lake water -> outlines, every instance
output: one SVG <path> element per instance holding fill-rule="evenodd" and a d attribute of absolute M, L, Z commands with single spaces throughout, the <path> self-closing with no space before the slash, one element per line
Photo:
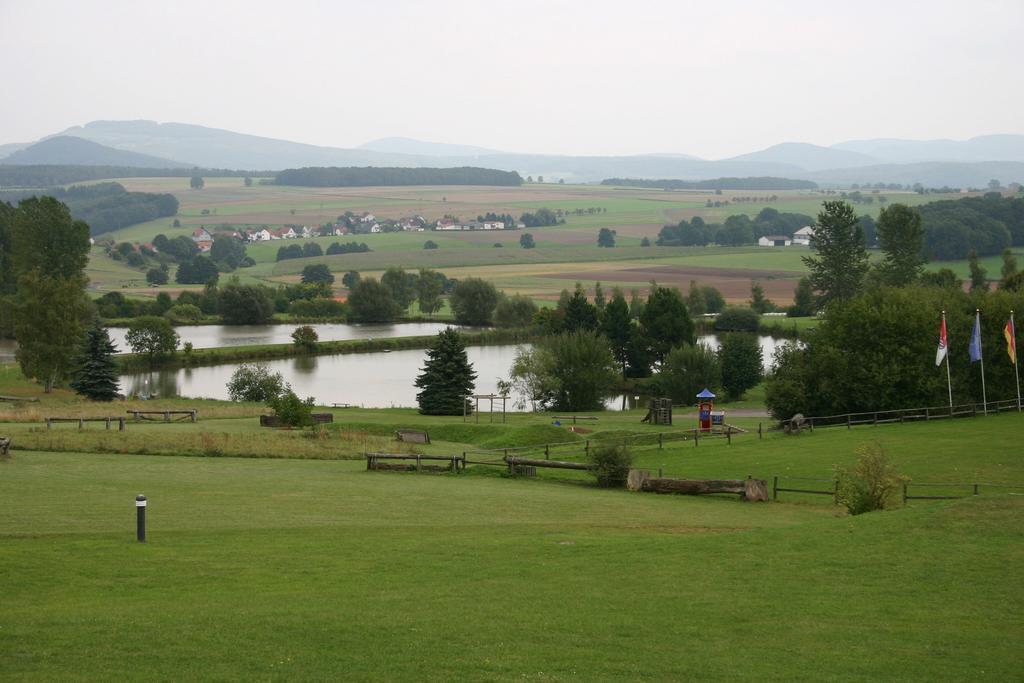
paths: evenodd
<path fill-rule="evenodd" d="M 425 357 L 425 350 L 403 350 L 387 353 L 381 352 L 292 358 L 265 362 L 272 372 L 280 372 L 300 397 L 313 396 L 318 404 L 345 403 L 366 407 L 415 407 L 417 390 L 413 383 L 422 368 Z M 132 374 L 122 377 L 122 391 L 130 395 L 185 396 L 199 398 L 228 399 L 226 384 L 239 364 L 220 365 Z M 475 394 L 497 393 L 497 379 L 507 377 L 515 355 L 516 345 L 467 347 L 467 355 L 477 374 Z M 767 365 L 776 346 L 789 342 L 768 337 L 759 337 Z M 608 408 L 615 409 L 621 408 L 622 396 L 609 399 Z M 717 349 L 718 339 L 709 335 L 699 340 Z M 626 406 L 631 408 L 636 398 L 628 396 Z M 510 400 L 508 409 L 513 410 Z"/>
<path fill-rule="evenodd" d="M 291 334 L 299 324 L 272 324 L 268 325 L 238 326 L 218 325 L 182 326 L 176 328 L 182 345 L 190 341 L 194 348 L 220 348 L 237 346 L 292 343 Z M 423 322 L 419 323 L 377 324 L 310 324 L 317 331 L 320 341 L 327 341 L 433 335 L 444 329 L 449 324 L 438 322 Z M 122 352 L 129 350 L 125 340 L 127 328 L 113 327 L 108 329 L 112 340 Z"/>

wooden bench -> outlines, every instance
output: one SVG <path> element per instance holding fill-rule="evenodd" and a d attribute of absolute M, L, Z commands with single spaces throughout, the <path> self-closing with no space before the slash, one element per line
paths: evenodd
<path fill-rule="evenodd" d="M 50 430 L 53 423 L 77 423 L 79 430 L 84 429 L 85 422 L 105 422 L 106 430 L 110 430 L 112 423 L 117 423 L 118 427 L 118 431 L 123 432 L 125 429 L 126 418 L 118 416 L 116 417 L 49 417 L 45 418 L 46 429 Z"/>
<path fill-rule="evenodd" d="M 141 410 L 128 410 L 127 413 L 133 416 L 135 421 L 145 420 L 160 421 L 155 418 L 149 416 L 162 416 L 162 422 L 172 422 L 171 416 L 181 416 L 175 418 L 175 421 L 189 421 L 193 423 L 197 421 L 197 409 L 186 409 L 184 410 L 166 410 L 162 411 L 156 410 L 147 411 Z"/>
<path fill-rule="evenodd" d="M 413 454 L 397 454 L 370 452 L 363 454 L 367 461 L 367 470 L 382 471 L 451 472 L 457 472 L 464 471 L 466 463 L 465 456 L 448 456 Z M 435 461 L 448 462 L 448 466 L 430 465 L 424 465 L 422 461 Z"/>
<path fill-rule="evenodd" d="M 395 437 L 397 441 L 413 443 L 431 444 L 429 434 L 424 430 L 400 429 L 395 431 Z"/>
<path fill-rule="evenodd" d="M 277 427 L 281 426 L 280 420 L 277 415 L 260 415 L 260 426 L 269 427 Z M 332 413 L 312 413 L 313 424 L 320 424 L 333 423 L 334 417 Z"/>

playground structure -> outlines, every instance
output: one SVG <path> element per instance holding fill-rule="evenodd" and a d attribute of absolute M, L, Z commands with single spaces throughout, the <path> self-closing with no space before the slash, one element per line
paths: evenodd
<path fill-rule="evenodd" d="M 483 395 L 471 395 L 466 397 L 463 403 L 463 421 L 467 422 L 470 400 L 474 400 L 474 405 L 473 412 L 476 418 L 475 423 L 480 423 L 480 414 L 479 405 L 481 400 L 485 400 L 489 401 L 489 418 L 488 422 L 494 422 L 494 400 L 501 400 L 501 423 L 506 423 L 506 404 L 508 397 L 504 395 L 489 394 Z"/>

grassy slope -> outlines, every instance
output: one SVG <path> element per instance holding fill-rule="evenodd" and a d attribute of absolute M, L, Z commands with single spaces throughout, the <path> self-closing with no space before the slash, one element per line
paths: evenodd
<path fill-rule="evenodd" d="M 6 576 L 0 640 L 5 676 L 27 681 L 69 678 L 534 679 L 744 679 L 829 677 L 835 679 L 1010 679 L 1020 670 L 1021 539 L 1024 499 L 995 496 L 848 519 L 835 517 L 827 507 L 785 504 L 747 505 L 723 498 L 660 497 L 565 484 L 486 477 L 423 476 L 367 473 L 352 463 L 21 453 L 0 466 L 0 496 L 8 513 L 0 517 L 0 571 Z M 150 497 L 150 543 L 134 544 L 132 499 L 141 490 Z"/>

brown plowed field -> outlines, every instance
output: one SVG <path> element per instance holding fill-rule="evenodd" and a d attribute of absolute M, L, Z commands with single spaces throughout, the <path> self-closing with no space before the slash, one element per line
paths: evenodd
<path fill-rule="evenodd" d="M 768 298 L 779 304 L 792 304 L 792 297 L 799 277 L 790 272 L 765 270 L 751 270 L 663 265 L 652 267 L 561 272 L 546 274 L 542 277 L 579 281 L 589 284 L 594 281 L 606 283 L 649 283 L 652 279 L 662 286 L 676 287 L 684 293 L 688 290 L 690 281 L 696 281 L 699 286 L 712 286 L 718 289 L 729 303 L 745 302 L 749 299 L 752 282 L 756 280 L 760 282 Z"/>

